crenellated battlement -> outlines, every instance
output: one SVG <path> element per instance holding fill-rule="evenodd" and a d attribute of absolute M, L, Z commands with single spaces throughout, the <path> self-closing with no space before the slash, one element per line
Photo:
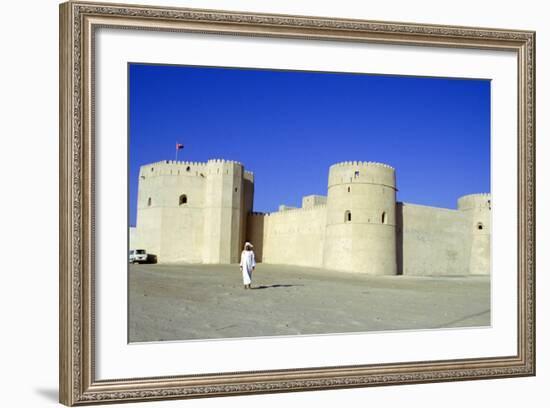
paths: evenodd
<path fill-rule="evenodd" d="M 182 161 L 166 160 L 143 165 L 140 168 L 140 176 L 143 178 L 154 176 L 177 175 L 199 176 L 199 173 L 204 173 L 206 168 L 207 164 L 203 162 Z"/>
<path fill-rule="evenodd" d="M 200 166 L 205 167 L 209 165 L 224 164 L 235 164 L 241 166 L 243 166 L 241 162 L 232 160 L 220 159 L 214 158 L 216 159 L 210 159 L 206 162 L 184 161 L 168 160 L 164 160 L 146 164 L 141 166 L 140 168 L 160 167 L 173 166 Z"/>
<path fill-rule="evenodd" d="M 341 167 L 355 167 L 359 166 L 362 167 L 366 166 L 373 167 L 380 167 L 387 168 L 395 171 L 394 167 L 384 163 L 369 161 L 344 161 L 346 162 L 342 162 L 336 163 L 330 166 L 331 170 L 334 166 L 334 168 Z"/>
<path fill-rule="evenodd" d="M 291 214 L 304 213 L 316 211 L 326 209 L 326 204 L 322 204 L 307 208 L 295 207 L 297 208 L 288 208 L 284 211 L 264 212 L 253 212 L 249 213 L 249 216 L 256 217 L 274 217 L 287 216 Z"/>
<path fill-rule="evenodd" d="M 231 160 L 219 159 L 210 159 L 207 163 L 207 169 L 208 175 L 214 176 L 233 175 L 240 177 L 243 173 L 244 167 L 240 162 Z"/>
<path fill-rule="evenodd" d="M 460 210 L 469 210 L 475 208 L 484 208 L 491 209 L 491 193 L 478 193 L 476 194 L 471 194 L 459 197 L 457 203 L 457 208 Z"/>
<path fill-rule="evenodd" d="M 268 213 L 265 215 L 274 216 L 286 215 L 291 214 L 302 213 L 319 210 L 327 207 L 328 206 L 325 203 L 321 204 L 317 204 L 310 207 L 294 207 L 292 208 L 288 207 L 285 209 L 281 211 L 276 211 Z"/>
<path fill-rule="evenodd" d="M 214 159 L 209 159 L 207 163 L 210 164 L 234 164 L 238 165 L 243 166 L 241 162 L 236 161 L 232 160 L 220 159 L 216 158 Z"/>
<path fill-rule="evenodd" d="M 209 174 L 221 174 L 222 170 L 226 175 L 235 170 L 238 172 L 243 170 L 243 164 L 237 161 L 221 159 L 211 159 L 206 162 L 185 161 L 165 160 L 147 164 L 140 166 L 140 175 L 143 180 L 148 177 L 163 176 L 192 176 L 204 178 Z M 253 182 L 253 172 L 245 172 L 244 177 Z"/>
<path fill-rule="evenodd" d="M 472 198 L 479 198 L 483 199 L 492 197 L 490 193 L 476 193 L 474 194 L 470 194 L 459 197 L 459 199 Z"/>
<path fill-rule="evenodd" d="M 363 183 L 384 185 L 390 187 L 395 188 L 395 169 L 388 165 L 376 162 L 354 161 L 347 161 L 334 164 L 330 167 L 328 184 L 329 188 L 336 185 L 346 185 L 346 187 L 353 183 Z"/>
<path fill-rule="evenodd" d="M 254 173 L 250 171 L 246 170 L 245 170 L 243 174 L 243 178 L 246 180 L 251 181 L 249 182 L 254 182 Z"/>
<path fill-rule="evenodd" d="M 155 167 L 164 166 L 186 166 L 190 165 L 195 166 L 206 166 L 207 162 L 182 161 L 168 160 L 167 160 L 163 160 L 165 161 L 160 161 L 147 164 L 141 166 L 141 168 L 148 167 L 157 166 Z"/>

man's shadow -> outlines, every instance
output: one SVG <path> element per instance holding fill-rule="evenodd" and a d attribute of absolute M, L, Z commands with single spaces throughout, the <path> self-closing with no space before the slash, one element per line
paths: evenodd
<path fill-rule="evenodd" d="M 260 289 L 277 288 L 284 287 L 282 288 L 297 286 L 302 286 L 304 285 L 300 285 L 282 284 L 276 284 L 272 285 L 262 285 L 254 287 L 251 287 L 251 289 L 255 289 L 253 290 Z"/>

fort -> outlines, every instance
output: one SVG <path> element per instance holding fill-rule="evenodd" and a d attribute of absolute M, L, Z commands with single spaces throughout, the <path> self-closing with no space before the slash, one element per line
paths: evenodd
<path fill-rule="evenodd" d="M 303 197 L 300 209 L 281 205 L 278 211 L 270 213 L 253 212 L 254 175 L 236 161 L 214 159 L 207 162 L 164 161 L 140 166 L 136 226 L 130 229 L 130 249 L 145 249 L 156 256 L 159 263 L 189 263 L 222 264 L 237 263 L 245 240 L 253 243 L 257 261 L 269 264 L 296 265 L 376 275 L 486 275 L 490 274 L 491 198 L 489 194 L 472 194 L 458 198 L 456 209 L 439 208 L 396 201 L 396 176 L 394 167 L 381 163 L 354 161 L 335 164 L 329 167 L 327 196 L 311 195 Z"/>

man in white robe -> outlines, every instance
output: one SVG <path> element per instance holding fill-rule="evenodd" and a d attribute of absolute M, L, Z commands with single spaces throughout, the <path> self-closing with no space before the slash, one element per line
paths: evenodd
<path fill-rule="evenodd" d="M 253 250 L 252 251 L 253 246 L 250 242 L 246 242 L 243 250 L 241 254 L 240 268 L 242 273 L 243 281 L 245 289 L 250 289 L 251 285 L 252 273 L 256 266 L 255 262 L 255 258 Z"/>

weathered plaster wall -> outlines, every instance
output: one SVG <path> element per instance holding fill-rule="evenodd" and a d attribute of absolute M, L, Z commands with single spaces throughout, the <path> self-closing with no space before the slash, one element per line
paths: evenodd
<path fill-rule="evenodd" d="M 196 262 L 201 262 L 203 255 L 203 212 L 205 192 L 205 179 L 206 165 L 202 163 L 170 162 L 155 163 L 141 167 L 139 178 L 137 228 L 139 232 L 137 243 L 150 253 L 156 255 L 159 262 L 175 262 L 179 261 Z M 184 202 L 180 203 L 181 196 L 185 196 Z"/>
<path fill-rule="evenodd" d="M 260 240 L 264 249 L 261 254 L 262 262 L 280 264 L 285 264 L 307 266 L 322 266 L 323 251 L 326 220 L 326 206 L 321 205 L 305 209 L 292 209 L 263 216 L 263 236 Z M 255 225 L 261 224 L 257 216 L 251 216 Z M 260 245 L 255 244 L 255 249 Z"/>
<path fill-rule="evenodd" d="M 304 196 L 302 199 L 302 208 L 311 208 L 318 205 L 323 205 L 327 203 L 327 198 L 326 196 L 316 195 L 307 195 L 309 196 Z"/>
<path fill-rule="evenodd" d="M 398 203 L 397 208 L 398 231 L 397 238 L 397 256 L 399 273 L 406 275 L 464 275 L 469 274 L 469 257 L 471 245 L 470 227 L 467 215 L 457 210 L 431 207 L 406 203 Z"/>

